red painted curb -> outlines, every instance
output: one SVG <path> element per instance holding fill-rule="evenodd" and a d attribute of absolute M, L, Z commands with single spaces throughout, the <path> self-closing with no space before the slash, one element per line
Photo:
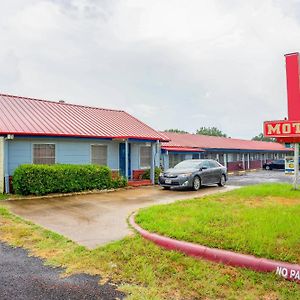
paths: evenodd
<path fill-rule="evenodd" d="M 300 265 L 287 263 L 268 259 L 260 258 L 250 255 L 241 254 L 230 251 L 213 248 L 211 248 L 193 243 L 177 240 L 159 235 L 157 234 L 148 232 L 135 223 L 134 214 L 132 214 L 129 219 L 130 225 L 146 239 L 169 250 L 176 250 L 185 253 L 186 255 L 204 259 L 215 262 L 237 267 L 241 267 L 261 272 L 274 272 L 278 275 L 288 280 L 300 283 Z"/>

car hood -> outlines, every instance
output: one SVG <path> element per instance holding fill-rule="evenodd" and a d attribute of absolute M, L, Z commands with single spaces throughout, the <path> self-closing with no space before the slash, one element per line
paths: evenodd
<path fill-rule="evenodd" d="M 182 169 L 176 169 L 172 168 L 167 170 L 163 173 L 166 174 L 174 174 L 174 175 L 186 173 L 196 172 L 198 170 L 194 168 Z"/>

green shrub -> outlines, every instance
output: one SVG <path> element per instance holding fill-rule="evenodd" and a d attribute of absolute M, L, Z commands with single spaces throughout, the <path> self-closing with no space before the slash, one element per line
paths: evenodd
<path fill-rule="evenodd" d="M 112 188 L 117 188 L 126 187 L 128 183 L 126 178 L 121 176 L 119 176 L 117 177 L 112 179 Z"/>
<path fill-rule="evenodd" d="M 159 174 L 161 173 L 161 169 L 159 167 L 155 167 L 155 183 L 158 184 Z M 142 179 L 150 179 L 150 169 L 147 169 L 143 175 L 142 174 Z"/>
<path fill-rule="evenodd" d="M 112 179 L 111 171 L 107 166 L 85 165 L 62 165 L 58 164 L 56 165 L 20 165 L 15 171 L 13 177 L 13 188 L 15 193 L 25 195 L 33 194 L 38 195 L 43 195 L 51 193 L 58 193 L 77 192 L 86 190 L 114 188 L 126 185 L 126 184 L 122 178 L 117 180 L 118 181 Z"/>

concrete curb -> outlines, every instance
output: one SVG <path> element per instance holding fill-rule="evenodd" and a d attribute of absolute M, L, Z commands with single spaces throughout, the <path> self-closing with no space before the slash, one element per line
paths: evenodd
<path fill-rule="evenodd" d="M 72 196 L 81 195 L 98 194 L 114 192 L 116 191 L 130 189 L 134 188 L 135 187 L 128 186 L 126 187 L 114 189 L 96 190 L 80 192 L 67 193 L 53 194 L 41 196 L 32 196 L 14 197 L 8 198 L 0 201 L 0 203 L 3 202 L 9 201 L 24 200 L 34 200 L 45 199 L 60 198 Z"/>
<path fill-rule="evenodd" d="M 211 248 L 193 243 L 181 241 L 166 237 L 153 233 L 148 232 L 135 223 L 135 214 L 132 214 L 129 219 L 129 222 L 132 227 L 146 239 L 151 241 L 160 246 L 169 250 L 174 250 L 182 252 L 189 256 L 200 258 L 219 263 L 236 267 L 240 267 L 262 272 L 273 272 L 282 277 L 288 280 L 300 283 L 300 265 L 282 262 L 269 259 L 259 258 L 251 255 L 247 255 L 221 249 Z"/>

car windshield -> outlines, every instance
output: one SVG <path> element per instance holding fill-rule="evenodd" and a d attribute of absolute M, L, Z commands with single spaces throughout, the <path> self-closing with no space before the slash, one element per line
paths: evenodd
<path fill-rule="evenodd" d="M 183 161 L 177 164 L 174 168 L 175 169 L 189 169 L 193 168 L 196 169 L 200 167 L 200 165 L 199 161 L 195 161 L 188 160 L 184 161 Z"/>

